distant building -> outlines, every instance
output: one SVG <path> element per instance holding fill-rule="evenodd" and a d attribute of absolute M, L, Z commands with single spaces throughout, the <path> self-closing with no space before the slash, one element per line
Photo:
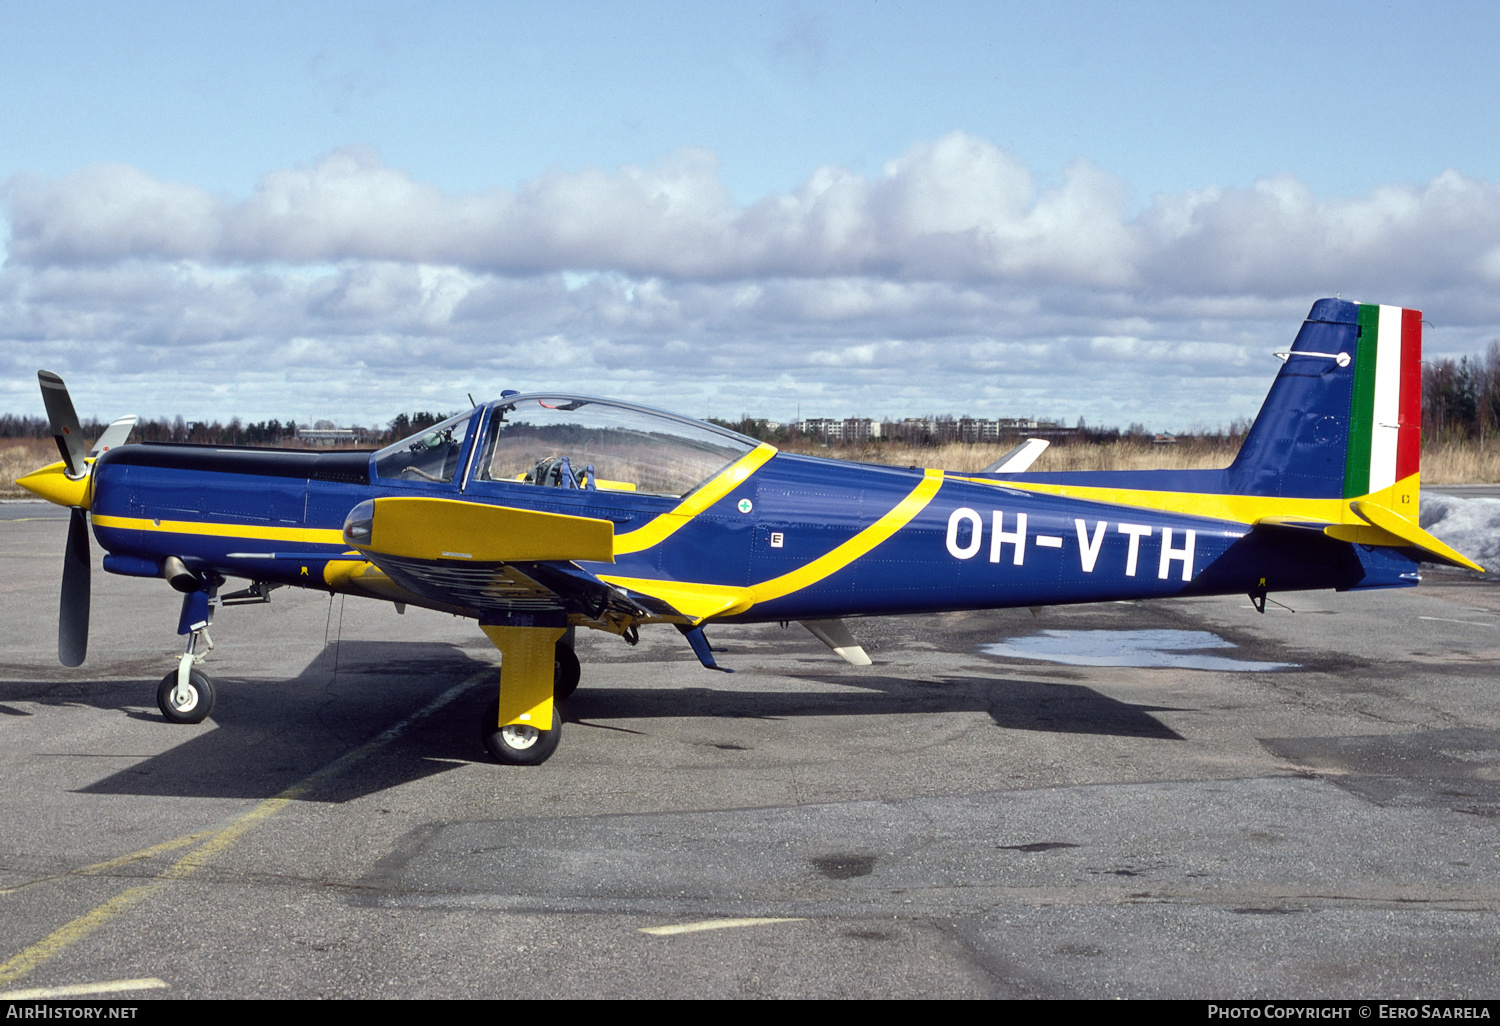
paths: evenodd
<path fill-rule="evenodd" d="M 950 442 L 979 443 L 997 443 L 1007 438 L 1025 435 L 1053 439 L 1061 439 L 1079 434 L 1079 429 L 1065 427 L 1060 422 L 1033 418 L 1007 418 L 989 419 L 969 417 L 956 418 L 946 415 L 923 418 L 906 418 L 898 422 L 887 422 L 879 426 L 883 437 L 892 440 L 898 439 L 913 444 L 941 444 Z"/>
<path fill-rule="evenodd" d="M 878 439 L 924 445 L 958 442 L 978 444 L 995 443 L 1023 436 L 1062 440 L 1083 434 L 1083 428 L 1068 427 L 1056 420 L 1032 418 L 1003 418 L 991 419 L 942 415 L 882 422 L 867 418 L 808 418 L 791 423 L 802 436 L 831 443 L 859 443 Z"/>
<path fill-rule="evenodd" d="M 817 438 L 832 443 L 863 442 L 882 437 L 882 425 L 870 418 L 850 418 L 841 420 L 833 418 L 808 418 L 795 423 L 799 432 L 805 437 Z"/>
<path fill-rule="evenodd" d="M 298 428 L 297 437 L 306 443 L 317 446 L 334 446 L 355 444 L 359 437 L 359 433 L 353 428 L 344 428 L 329 427 L 325 428 Z"/>

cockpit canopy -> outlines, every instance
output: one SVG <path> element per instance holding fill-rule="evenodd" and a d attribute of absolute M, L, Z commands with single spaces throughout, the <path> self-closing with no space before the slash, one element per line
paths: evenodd
<path fill-rule="evenodd" d="M 612 400 L 576 395 L 534 394 L 509 397 L 488 405 L 488 426 L 468 480 L 680 496 L 689 493 L 757 445 L 755 441 L 734 432 L 648 408 Z M 375 455 L 376 473 L 381 478 L 453 482 L 473 414 L 465 413 L 384 449 Z"/>
<path fill-rule="evenodd" d="M 466 436 L 473 418 L 473 411 L 468 411 L 401 440 L 377 452 L 374 457 L 375 474 L 379 478 L 421 482 L 452 483 L 458 470 Z"/>

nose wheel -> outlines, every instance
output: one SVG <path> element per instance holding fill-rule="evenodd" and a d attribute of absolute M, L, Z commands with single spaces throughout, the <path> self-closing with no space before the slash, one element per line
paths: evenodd
<path fill-rule="evenodd" d="M 179 684 L 179 671 L 174 669 L 163 678 L 157 690 L 157 705 L 168 722 L 183 724 L 200 724 L 211 712 L 215 702 L 215 693 L 211 680 L 198 669 L 191 669 L 185 682 Z"/>

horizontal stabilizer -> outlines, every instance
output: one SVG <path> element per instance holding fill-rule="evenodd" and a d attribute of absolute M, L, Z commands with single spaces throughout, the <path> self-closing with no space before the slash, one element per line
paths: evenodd
<path fill-rule="evenodd" d="M 981 473 L 1020 473 L 1029 469 L 1032 464 L 1050 444 L 1048 440 L 1031 438 L 1007 452 L 996 461 L 984 469 Z"/>
<path fill-rule="evenodd" d="M 1484 568 L 1447 545 L 1406 518 L 1384 507 L 1370 501 L 1358 500 L 1350 504 L 1354 512 L 1367 522 L 1400 538 L 1410 545 L 1422 551 L 1429 559 L 1482 572 Z"/>
<path fill-rule="evenodd" d="M 614 563 L 614 525 L 610 521 L 439 498 L 421 497 L 387 497 L 374 499 L 353 510 L 345 526 L 345 540 L 354 547 L 370 554 L 425 561 L 471 561 L 477 563 L 501 563 L 580 560 Z"/>
<path fill-rule="evenodd" d="M 1255 526 L 1278 527 L 1306 530 L 1318 533 L 1323 533 L 1325 528 L 1334 525 L 1333 521 L 1308 517 L 1285 515 L 1274 515 L 1261 517 L 1254 521 Z"/>
<path fill-rule="evenodd" d="M 1339 540 L 1368 545 L 1410 547 L 1420 550 L 1424 559 L 1484 572 L 1484 568 L 1456 551 L 1408 519 L 1372 501 L 1358 499 L 1349 505 L 1365 524 L 1339 524 L 1328 520 L 1290 515 L 1265 516 L 1255 521 L 1255 526 L 1302 530 L 1320 533 Z"/>
<path fill-rule="evenodd" d="M 849 631 L 841 619 L 831 620 L 808 620 L 800 621 L 805 628 L 847 662 L 856 666 L 872 666 L 872 661 Z"/>

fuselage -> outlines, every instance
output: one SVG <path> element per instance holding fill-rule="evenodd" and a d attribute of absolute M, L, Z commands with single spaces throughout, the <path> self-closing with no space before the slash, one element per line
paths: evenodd
<path fill-rule="evenodd" d="M 1026 481 L 860 464 L 782 453 L 743 438 L 739 456 L 683 495 L 593 479 L 565 487 L 478 471 L 491 457 L 506 405 L 480 407 L 451 431 L 448 461 L 418 475 L 375 453 L 247 449 L 144 443 L 106 452 L 94 466 L 91 502 L 94 532 L 112 572 L 155 577 L 165 557 L 175 556 L 195 572 L 414 602 L 477 617 L 483 612 L 452 596 L 443 601 L 410 593 L 373 572 L 341 533 L 350 511 L 364 500 L 389 496 L 428 496 L 609 521 L 614 525 L 615 562 L 578 562 L 581 568 L 616 587 L 648 593 L 675 582 L 710 589 L 744 589 L 747 597 L 713 618 L 739 622 L 824 618 L 1222 593 L 1400 586 L 1416 583 L 1416 562 L 1394 549 L 1370 549 L 1310 533 L 1264 531 L 1244 522 L 1091 501 L 1025 490 Z"/>

